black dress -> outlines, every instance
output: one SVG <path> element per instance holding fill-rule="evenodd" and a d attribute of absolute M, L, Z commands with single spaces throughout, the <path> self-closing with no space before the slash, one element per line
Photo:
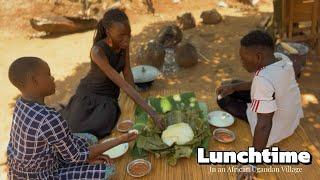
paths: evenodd
<path fill-rule="evenodd" d="M 86 77 L 82 79 L 78 87 L 75 95 L 70 100 L 66 107 L 61 110 L 61 114 L 67 121 L 72 132 L 77 133 L 91 133 L 100 139 L 110 134 L 112 130 L 116 125 L 121 112 L 118 103 L 118 99 L 120 90 L 118 86 L 109 79 L 91 59 L 91 68 Z M 114 52 L 105 42 L 104 40 L 101 40 L 94 45 L 102 49 L 109 60 L 110 65 L 119 73 L 122 71 L 125 65 L 125 52 L 123 49 L 118 53 Z"/>

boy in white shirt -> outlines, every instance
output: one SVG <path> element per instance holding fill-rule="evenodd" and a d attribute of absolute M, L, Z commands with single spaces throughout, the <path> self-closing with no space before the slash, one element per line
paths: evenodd
<path fill-rule="evenodd" d="M 253 145 L 257 151 L 261 151 L 265 148 L 286 138 L 293 134 L 298 125 L 300 120 L 303 116 L 303 112 L 301 106 L 301 100 L 300 91 L 296 80 L 292 63 L 288 57 L 280 53 L 274 53 L 274 46 L 273 39 L 267 33 L 257 30 L 244 36 L 241 40 L 240 54 L 242 66 L 250 73 L 254 74 L 253 80 L 250 82 L 235 81 L 228 85 L 223 85 L 217 89 L 218 100 L 218 104 L 221 108 L 240 119 L 247 120 L 250 125 L 253 138 Z"/>

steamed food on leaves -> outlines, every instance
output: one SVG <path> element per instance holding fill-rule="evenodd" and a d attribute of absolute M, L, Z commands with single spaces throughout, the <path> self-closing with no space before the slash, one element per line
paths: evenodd
<path fill-rule="evenodd" d="M 131 155 L 136 158 L 144 158 L 150 153 L 154 154 L 155 156 L 161 158 L 165 157 L 169 165 L 174 166 L 180 158 L 189 158 L 196 153 L 196 147 L 203 147 L 207 148 L 210 138 L 212 134 L 210 130 L 208 122 L 206 118 L 207 114 L 206 105 L 203 103 L 199 104 L 193 92 L 189 92 L 165 97 L 149 97 L 148 102 L 162 117 L 163 122 L 164 120 L 165 131 L 159 130 L 153 121 L 141 107 L 137 107 L 135 114 L 136 120 L 136 124 L 133 128 L 139 130 L 139 135 L 131 151 Z"/>
<path fill-rule="evenodd" d="M 192 129 L 189 124 L 185 123 L 176 123 L 178 124 L 174 124 L 167 127 L 167 129 L 162 132 L 162 136 L 161 137 L 163 142 L 169 146 L 171 146 L 175 143 L 178 145 L 183 145 L 192 140 L 194 136 L 193 130 Z"/>
<path fill-rule="evenodd" d="M 154 153 L 156 157 L 167 157 L 167 161 L 169 165 L 174 166 L 179 158 L 185 157 L 189 158 L 197 147 L 207 147 L 203 143 L 210 138 L 211 134 L 208 123 L 201 118 L 201 110 L 188 107 L 188 109 L 180 110 L 173 110 L 163 115 L 163 119 L 165 122 L 166 130 L 162 132 L 156 127 L 151 119 L 148 119 L 144 127 L 139 131 L 139 135 L 134 146 L 132 154 L 137 158 L 141 158 L 146 156 L 148 152 Z"/>

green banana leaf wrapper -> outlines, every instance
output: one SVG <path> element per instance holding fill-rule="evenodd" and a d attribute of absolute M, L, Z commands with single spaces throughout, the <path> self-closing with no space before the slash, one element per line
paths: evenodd
<path fill-rule="evenodd" d="M 136 108 L 135 113 L 135 124 L 133 128 L 139 130 L 139 135 L 134 143 L 133 147 L 131 149 L 131 155 L 136 158 L 142 158 L 147 157 L 148 153 L 152 153 L 156 155 L 156 157 L 166 157 L 168 164 L 174 166 L 179 158 L 186 157 L 188 158 L 196 154 L 197 147 L 203 147 L 207 149 L 209 145 L 209 141 L 211 137 L 210 127 L 209 126 L 207 117 L 207 105 L 202 102 L 198 102 L 193 92 L 183 93 L 165 97 L 151 97 L 147 99 L 148 103 L 163 117 L 165 127 L 181 122 L 188 123 L 194 132 L 194 139 L 183 145 L 175 145 L 169 146 L 164 143 L 161 138 L 162 131 L 157 128 L 148 114 L 139 107 Z"/>

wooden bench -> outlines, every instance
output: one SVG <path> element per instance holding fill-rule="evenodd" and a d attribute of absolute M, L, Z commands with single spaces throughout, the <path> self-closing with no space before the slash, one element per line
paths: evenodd
<path fill-rule="evenodd" d="M 282 0 L 281 5 L 283 10 L 282 13 L 282 25 L 280 33 L 281 39 L 285 41 L 298 41 L 296 42 L 306 41 L 310 42 L 313 47 L 318 43 L 319 46 L 320 30 L 320 2 L 317 0 Z"/>

